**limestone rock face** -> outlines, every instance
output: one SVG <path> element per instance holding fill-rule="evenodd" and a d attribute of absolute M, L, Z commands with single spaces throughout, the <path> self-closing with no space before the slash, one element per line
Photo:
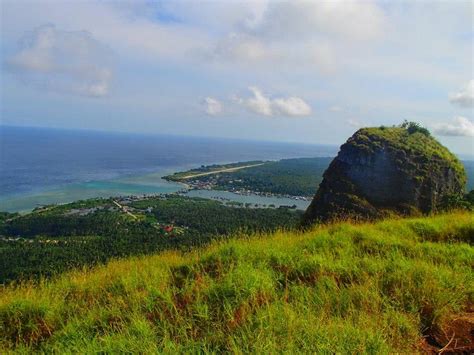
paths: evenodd
<path fill-rule="evenodd" d="M 370 219 L 382 217 L 394 213 L 406 215 L 424 213 L 437 210 L 445 196 L 463 194 L 466 178 L 463 166 L 455 156 L 428 134 L 419 132 L 411 133 L 406 129 L 397 127 L 391 128 L 361 128 L 342 146 L 338 154 L 323 175 L 323 180 L 311 204 L 304 215 L 304 224 L 309 224 L 313 222 L 347 218 Z"/>

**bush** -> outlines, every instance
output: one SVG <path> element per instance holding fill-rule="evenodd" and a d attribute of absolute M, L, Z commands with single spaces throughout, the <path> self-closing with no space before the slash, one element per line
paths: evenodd
<path fill-rule="evenodd" d="M 407 130 L 409 134 L 420 133 L 426 136 L 430 136 L 431 135 L 429 131 L 429 130 L 422 126 L 418 123 L 405 120 L 400 126 L 400 127 L 405 129 Z"/>
<path fill-rule="evenodd" d="M 468 210 L 474 210 L 474 190 L 471 190 L 470 192 L 464 195 L 458 194 L 452 194 L 444 196 L 442 200 L 440 205 L 440 209 L 446 211 L 461 209 Z"/>

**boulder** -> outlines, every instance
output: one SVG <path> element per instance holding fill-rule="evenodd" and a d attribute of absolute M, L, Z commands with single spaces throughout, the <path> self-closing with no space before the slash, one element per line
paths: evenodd
<path fill-rule="evenodd" d="M 373 219 L 387 216 L 395 213 L 403 215 L 425 214 L 439 209 L 445 197 L 452 195 L 460 195 L 464 192 L 466 177 L 463 165 L 451 152 L 430 135 L 426 129 L 411 129 L 406 127 L 396 127 L 364 128 L 359 130 L 342 145 L 338 154 L 323 175 L 323 179 L 313 200 L 304 215 L 304 224 L 310 224 L 315 221 L 324 222 L 337 219 Z"/>

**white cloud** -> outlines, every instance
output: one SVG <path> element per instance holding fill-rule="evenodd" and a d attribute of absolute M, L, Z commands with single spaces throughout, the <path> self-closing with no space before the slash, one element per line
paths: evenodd
<path fill-rule="evenodd" d="M 244 106 L 249 110 L 254 113 L 265 116 L 272 116 L 276 115 L 285 116 L 306 116 L 310 115 L 312 111 L 310 106 L 301 98 L 293 96 L 289 97 L 269 98 L 258 88 L 253 86 L 248 88 L 252 95 L 250 98 L 236 98 L 236 102 Z"/>
<path fill-rule="evenodd" d="M 211 57 L 221 60 L 238 61 L 249 61 L 253 62 L 261 60 L 268 56 L 267 49 L 259 39 L 251 36 L 232 33 L 218 42 Z"/>
<path fill-rule="evenodd" d="M 21 41 L 21 48 L 11 57 L 7 61 L 7 66 L 23 82 L 43 90 L 49 90 L 93 97 L 105 97 L 109 92 L 112 75 L 111 52 L 107 47 L 93 38 L 87 31 L 76 31 L 72 32 L 59 30 L 53 25 L 43 25 L 24 35 Z"/>
<path fill-rule="evenodd" d="M 169 16 L 162 11 L 164 7 L 155 2 L 137 0 L 132 2 L 78 1 L 66 2 L 46 0 L 42 1 L 8 1 L 2 9 L 2 36 L 4 27 L 8 30 L 4 34 L 15 40 L 26 30 L 43 23 L 54 23 L 58 28 L 70 30 L 86 29 L 99 41 L 106 43 L 124 58 L 130 58 L 153 62 L 164 59 L 185 62 L 195 60 L 199 51 L 211 45 L 211 35 L 203 29 L 187 22 L 175 21 L 160 21 L 159 16 Z M 177 16 L 169 14 L 170 19 Z"/>
<path fill-rule="evenodd" d="M 374 1 L 337 0 L 329 1 L 286 1 L 270 2 L 260 24 L 255 30 L 269 37 L 291 38 L 299 40 L 317 35 L 333 35 L 353 40 L 368 40 L 376 38 L 381 35 L 385 21 L 383 12 Z"/>
<path fill-rule="evenodd" d="M 306 116 L 310 115 L 312 111 L 310 106 L 302 99 L 298 97 L 289 97 L 287 98 L 281 98 L 273 100 L 273 105 L 274 109 L 282 115 L 291 116 Z"/>
<path fill-rule="evenodd" d="M 247 108 L 251 111 L 258 114 L 266 116 L 273 116 L 271 101 L 266 97 L 264 95 L 260 89 L 256 87 L 249 87 L 248 89 L 253 93 L 253 97 L 247 99 L 241 100 Z"/>
<path fill-rule="evenodd" d="M 453 108 L 448 102 L 448 93 L 453 93 L 454 102 L 469 104 L 458 92 L 458 85 L 468 82 L 472 66 L 472 4 L 468 1 L 421 2 L 351 1 L 266 1 L 195 1 L 183 0 L 157 1 L 139 0 L 131 2 L 42 0 L 38 1 L 7 1 L 2 3 L 2 55 L 8 56 L 23 33 L 43 23 L 54 23 L 57 28 L 65 31 L 88 30 L 96 40 L 109 45 L 120 58 L 121 70 L 114 70 L 114 74 L 120 76 L 121 89 L 116 91 L 117 97 L 108 101 L 110 112 L 119 111 L 124 117 L 126 104 L 131 101 L 142 118 L 150 114 L 150 108 L 164 117 L 178 117 L 193 131 L 196 105 L 185 105 L 216 91 L 231 93 L 236 88 L 256 81 L 261 89 L 277 88 L 283 99 L 303 93 L 306 103 L 318 102 L 323 106 L 345 102 L 345 115 L 328 112 L 331 131 L 322 129 L 317 121 L 308 120 L 288 129 L 292 122 L 279 122 L 271 127 L 261 120 L 249 129 L 247 123 L 234 123 L 251 134 L 311 140 L 341 137 L 338 129 L 346 127 L 349 111 L 371 123 L 394 122 L 408 113 L 427 120 L 431 117 L 451 117 Z M 46 86 L 45 73 L 49 65 L 48 58 L 38 55 L 34 58 L 18 58 L 22 66 L 32 68 L 27 76 L 22 73 L 25 82 L 33 83 L 37 79 Z M 110 80 L 100 80 L 92 84 L 72 85 L 76 90 L 100 97 L 111 90 Z M 256 99 L 254 105 L 268 117 L 284 114 L 271 102 L 279 98 L 263 91 L 263 99 Z M 23 97 L 21 90 L 10 84 L 10 76 L 5 76 L 5 110 L 11 112 L 19 100 L 11 100 L 12 96 Z M 243 103 L 255 95 L 242 93 L 242 106 L 220 99 L 225 115 L 247 106 Z M 42 95 L 31 99 L 31 107 L 40 113 L 45 106 Z M 228 130 L 213 125 L 216 134 L 228 134 Z M 137 117 L 137 130 L 141 123 L 148 128 L 148 120 Z M 445 92 L 445 102 L 439 101 L 439 92 Z M 101 121 L 102 112 L 97 111 L 96 118 Z M 209 131 L 208 127 L 200 126 L 203 131 Z M 105 70 L 103 76 L 113 75 Z M 49 75 L 54 83 L 55 75 Z"/>
<path fill-rule="evenodd" d="M 277 65 L 281 68 L 285 67 L 290 70 L 294 70 L 303 66 L 314 68 L 325 74 L 332 74 L 336 72 L 340 59 L 346 57 L 340 55 L 341 48 L 348 52 L 357 43 L 371 41 L 383 35 L 386 19 L 384 13 L 375 2 L 369 1 L 362 2 L 352 0 L 336 1 L 300 1 L 259 2 L 255 5 L 257 9 L 251 16 L 247 8 L 247 16 L 241 18 L 240 22 L 235 21 L 233 29 L 225 35 L 218 37 L 216 43 L 210 47 L 209 56 L 218 61 L 252 65 L 254 69 L 268 68 L 268 64 Z"/>
<path fill-rule="evenodd" d="M 329 109 L 330 112 L 341 112 L 345 110 L 342 107 L 338 106 L 331 106 Z"/>
<path fill-rule="evenodd" d="M 433 132 L 441 136 L 459 136 L 474 137 L 474 123 L 467 118 L 459 116 L 454 118 L 451 123 L 441 123 L 434 125 Z"/>
<path fill-rule="evenodd" d="M 203 101 L 204 107 L 205 107 L 205 111 L 208 115 L 215 116 L 221 113 L 223 109 L 220 101 L 214 98 L 210 97 L 206 97 Z"/>
<path fill-rule="evenodd" d="M 454 104 L 458 105 L 462 107 L 473 107 L 474 105 L 474 80 L 470 80 L 467 85 L 458 92 L 450 94 L 449 97 L 450 102 Z"/>

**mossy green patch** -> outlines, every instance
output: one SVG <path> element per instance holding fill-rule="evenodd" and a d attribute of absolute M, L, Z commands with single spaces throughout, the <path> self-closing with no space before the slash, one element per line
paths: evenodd
<path fill-rule="evenodd" d="M 462 185 L 465 185 L 467 180 L 464 167 L 458 158 L 445 147 L 438 142 L 434 137 L 419 132 L 411 133 L 406 129 L 399 127 L 383 128 L 372 127 L 370 128 L 362 128 L 348 140 L 347 144 L 364 150 L 371 154 L 375 149 L 387 147 L 397 156 L 400 163 L 400 168 L 407 168 L 406 164 L 407 160 L 414 162 L 418 165 L 436 167 L 441 164 L 453 169 L 460 177 Z M 413 178 L 422 179 L 422 176 L 416 176 Z"/>

